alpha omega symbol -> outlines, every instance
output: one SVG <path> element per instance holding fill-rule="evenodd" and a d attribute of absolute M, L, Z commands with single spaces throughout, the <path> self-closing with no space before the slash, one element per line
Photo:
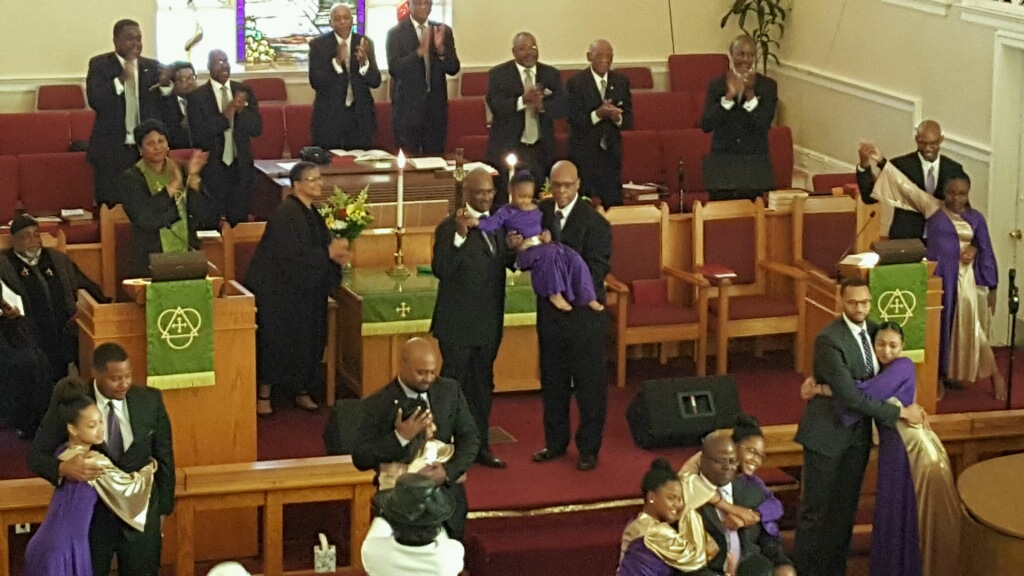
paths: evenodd
<path fill-rule="evenodd" d="M 157 326 L 160 332 L 160 336 L 173 350 L 182 350 L 188 348 L 197 336 L 202 323 L 200 313 L 192 308 L 184 308 L 180 307 L 164 310 L 157 318 Z"/>
<path fill-rule="evenodd" d="M 912 292 L 898 289 L 882 293 L 878 298 L 878 302 L 879 314 L 883 321 L 892 321 L 904 326 L 914 315 L 914 311 L 916 307 L 916 297 Z"/>

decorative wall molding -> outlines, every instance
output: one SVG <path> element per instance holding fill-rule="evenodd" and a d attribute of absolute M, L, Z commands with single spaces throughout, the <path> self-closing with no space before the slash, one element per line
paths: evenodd
<path fill-rule="evenodd" d="M 844 173 L 853 172 L 855 168 L 853 163 L 840 160 L 833 157 L 798 145 L 794 145 L 794 149 L 795 167 L 804 170 L 810 175 L 833 173 Z"/>
<path fill-rule="evenodd" d="M 850 79 L 802 65 L 783 62 L 772 69 L 772 75 L 781 75 L 807 82 L 885 106 L 912 113 L 916 124 L 921 118 L 921 99 L 901 94 L 872 85 L 859 80 Z"/>
<path fill-rule="evenodd" d="M 986 26 L 1009 32 L 1024 33 L 1024 7 L 1012 4 L 1006 4 L 989 0 L 961 0 L 960 9 L 960 16 L 963 21 Z"/>
<path fill-rule="evenodd" d="M 945 17 L 949 12 L 954 0 L 883 0 L 884 3 L 890 4 L 909 9 Z"/>

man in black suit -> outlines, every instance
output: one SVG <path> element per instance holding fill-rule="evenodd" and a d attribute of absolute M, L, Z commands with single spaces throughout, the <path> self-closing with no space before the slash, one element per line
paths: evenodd
<path fill-rule="evenodd" d="M 711 80 L 708 85 L 701 123 L 702 131 L 713 134 L 710 154 L 718 156 L 758 156 L 769 174 L 771 165 L 769 141 L 769 133 L 777 108 L 777 85 L 775 80 L 757 73 L 754 66 L 758 52 L 752 38 L 744 34 L 733 39 L 729 49 L 730 69 L 724 74 Z M 711 200 L 760 197 L 766 189 L 711 190 Z M 770 182 L 764 183 L 770 187 Z"/>
<path fill-rule="evenodd" d="M 570 423 L 570 402 L 574 392 L 581 420 L 575 438 L 579 458 L 576 469 L 586 471 L 596 467 L 602 440 L 607 408 L 607 371 L 605 354 L 607 317 L 604 311 L 596 311 L 583 305 L 566 312 L 556 309 L 547 298 L 537 298 L 537 325 L 545 438 L 545 448 L 533 454 L 534 462 L 545 462 L 565 455 L 571 436 Z M 604 279 L 609 270 L 611 254 L 611 228 L 607 220 L 579 195 L 580 179 L 575 165 L 568 161 L 559 161 L 553 166 L 550 178 L 553 199 L 540 202 L 545 228 L 551 231 L 553 239 L 578 252 L 590 271 L 598 301 L 605 302 Z M 510 235 L 509 244 L 514 247 L 522 240 L 520 235 Z"/>
<path fill-rule="evenodd" d="M 158 464 L 144 530 L 141 534 L 117 517 L 101 500 L 97 500 L 89 531 L 90 548 L 94 575 L 101 576 L 109 574 L 113 557 L 117 556 L 119 573 L 143 576 L 156 576 L 160 571 L 161 531 L 163 520 L 172 513 L 174 504 L 175 470 L 170 422 L 159 390 L 132 385 L 131 368 L 127 354 L 120 345 L 108 343 L 95 348 L 92 361 L 95 379 L 90 391 L 106 421 L 106 443 L 94 448 L 106 455 L 122 470 L 129 473 L 138 471 L 154 459 Z M 79 482 L 94 480 L 103 474 L 103 468 L 79 455 L 67 461 L 59 461 L 55 454 L 58 447 L 67 440 L 67 431 L 61 423 L 55 406 L 51 406 L 43 420 L 28 458 L 30 470 L 59 487 L 66 479 Z"/>
<path fill-rule="evenodd" d="M 924 419 L 919 404 L 904 408 L 871 399 L 857 389 L 855 382 L 866 380 L 878 373 L 879 365 L 872 343 L 876 325 L 866 319 L 871 305 L 871 294 L 866 281 L 859 279 L 844 280 L 840 290 L 844 315 L 824 328 L 815 338 L 813 370 L 815 382 L 830 385 L 834 396 L 814 397 L 806 404 L 795 440 L 804 446 L 803 489 L 796 540 L 795 557 L 799 573 L 817 576 L 844 576 L 862 482 L 872 443 L 871 419 L 884 426 L 893 426 L 900 417 L 916 425 Z M 861 417 L 851 426 L 844 426 L 839 417 L 843 409 L 857 414 Z"/>
<path fill-rule="evenodd" d="M 708 560 L 708 571 L 713 574 L 736 573 L 726 568 L 752 555 L 762 555 L 768 558 L 774 567 L 775 576 L 796 576 L 791 563 L 782 550 L 780 541 L 765 532 L 758 520 L 746 526 L 741 519 L 723 514 L 713 504 L 705 504 L 700 510 L 706 531 L 715 541 L 719 549 L 718 554 Z M 703 441 L 700 462 L 701 474 L 713 485 L 718 487 L 718 492 L 726 502 L 754 511 L 765 500 L 761 488 L 752 482 L 736 476 L 738 462 L 736 448 L 729 430 L 718 430 L 709 434 Z"/>
<path fill-rule="evenodd" d="M 444 464 L 430 464 L 418 472 L 432 479 L 441 489 L 449 491 L 455 503 L 455 513 L 444 523 L 450 537 L 462 539 L 468 507 L 464 485 L 464 475 L 476 458 L 479 445 L 479 435 L 459 384 L 450 378 L 437 377 L 437 356 L 432 345 L 426 340 L 414 338 L 406 342 L 402 350 L 399 374 L 385 387 L 363 400 L 362 415 L 352 456 L 354 465 L 361 470 L 375 469 L 379 473 L 382 465 L 397 462 L 410 462 L 416 455 L 412 452 L 423 443 L 418 441 L 431 425 L 437 426 L 433 438 L 455 446 L 454 455 Z M 426 409 L 417 408 L 410 413 L 403 413 L 400 404 L 410 399 L 425 403 Z"/>
<path fill-rule="evenodd" d="M 621 131 L 632 129 L 633 121 L 630 86 L 626 77 L 610 70 L 613 59 L 613 48 L 607 40 L 597 40 L 590 45 L 586 56 L 591 65 L 566 82 L 567 114 L 569 129 L 568 154 L 570 160 L 579 167 L 583 192 L 600 201 L 605 208 L 622 204 L 621 187 L 622 152 Z"/>
<path fill-rule="evenodd" d="M 196 87 L 196 73 L 192 63 L 185 61 L 177 61 L 170 65 L 169 69 L 173 81 L 171 93 L 161 99 L 161 119 L 167 129 L 167 140 L 171 149 L 188 149 L 193 147 L 191 132 L 188 122 L 188 104 L 187 97 Z"/>
<path fill-rule="evenodd" d="M 375 106 L 371 90 L 380 87 L 381 75 L 376 63 L 372 40 L 352 30 L 353 20 L 351 8 L 346 4 L 334 4 L 330 12 L 332 31 L 310 41 L 309 62 L 309 81 L 315 92 L 311 130 L 313 144 L 324 149 L 371 149 L 376 128 Z"/>
<path fill-rule="evenodd" d="M 210 81 L 194 90 L 188 95 L 189 122 L 194 146 L 209 152 L 210 157 L 202 173 L 206 188 L 212 195 L 207 221 L 198 223 L 200 229 L 218 229 L 221 215 L 232 226 L 247 220 L 250 207 L 250 189 L 253 179 L 254 165 L 250 138 L 262 135 L 262 122 L 255 94 L 244 84 L 230 80 L 230 63 L 226 54 L 220 50 L 214 50 L 209 53 L 208 66 Z"/>
<path fill-rule="evenodd" d="M 432 0 L 409 0 L 410 16 L 388 31 L 386 49 L 389 73 L 394 84 L 392 98 L 392 124 L 396 146 L 405 150 L 406 154 L 441 154 L 445 150 L 448 110 L 447 76 L 454 76 L 460 71 L 460 63 L 456 51 L 452 29 L 445 24 L 427 20 L 432 8 Z"/>
<path fill-rule="evenodd" d="M 169 73 L 162 71 L 157 61 L 140 56 L 142 48 L 142 35 L 138 22 L 126 19 L 117 21 L 113 31 L 114 51 L 90 58 L 86 82 L 88 103 L 95 112 L 95 118 L 89 142 L 87 158 L 93 168 L 97 204 L 115 205 L 120 201 L 117 197 L 117 182 L 121 173 L 137 161 L 140 155 L 133 134 L 134 127 L 147 117 L 160 118 L 160 97 L 171 93 L 171 79 Z M 149 89 L 158 85 L 156 90 Z"/>
<path fill-rule="evenodd" d="M 527 32 L 520 32 L 513 39 L 513 59 L 489 69 L 486 102 L 493 115 L 488 142 L 487 161 L 499 170 L 497 205 L 508 203 L 508 168 L 505 158 L 511 152 L 517 156 L 519 164 L 529 169 L 539 190 L 553 162 L 555 145 L 554 120 L 565 116 L 565 99 L 559 71 L 553 67 L 538 62 L 539 53 L 535 37 Z"/>
<path fill-rule="evenodd" d="M 507 248 L 503 232 L 486 234 L 475 228 L 468 228 L 468 218 L 486 218 L 491 210 L 495 192 L 492 176 L 485 168 L 477 168 L 468 174 L 464 180 L 466 204 L 436 227 L 433 248 L 432 270 L 439 282 L 433 317 L 430 331 L 438 341 L 443 361 L 441 375 L 460 382 L 480 436 L 480 447 L 476 462 L 494 468 L 504 468 L 507 464 L 491 452 L 488 437 L 494 378 L 493 366 L 501 341 L 503 330 L 506 270 L 514 261 L 515 253 Z"/>
<path fill-rule="evenodd" d="M 915 138 L 917 151 L 891 159 L 895 166 L 920 188 L 940 199 L 944 197 L 943 193 L 946 182 L 954 176 L 964 172 L 961 164 L 940 154 L 940 149 L 943 138 L 940 125 L 933 120 L 924 120 L 916 127 Z M 886 161 L 873 144 L 865 142 L 859 148 L 859 163 L 857 167 L 857 180 L 862 199 L 867 204 L 873 204 L 878 201 L 871 197 L 875 179 L 871 167 L 871 160 L 876 160 L 879 169 L 883 168 Z M 919 212 L 894 207 L 892 220 L 887 237 L 893 239 L 923 239 L 925 229 L 925 218 Z"/>

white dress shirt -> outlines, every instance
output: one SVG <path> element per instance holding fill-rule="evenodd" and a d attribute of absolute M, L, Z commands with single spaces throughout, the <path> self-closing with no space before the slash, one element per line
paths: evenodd
<path fill-rule="evenodd" d="M 927 187 L 928 174 L 930 170 L 933 170 L 933 176 L 935 184 L 935 188 L 932 194 L 939 191 L 938 184 L 939 167 L 941 156 L 937 156 L 933 162 L 929 162 L 918 152 L 918 158 L 922 167 L 923 182 Z"/>
<path fill-rule="evenodd" d="M 392 527 L 384 518 L 378 516 L 372 522 L 362 546 L 362 560 L 368 576 L 423 575 L 438 576 L 456 576 L 463 570 L 465 550 L 459 541 L 451 539 L 443 528 L 432 543 L 422 546 L 407 546 L 399 543 L 395 540 Z"/>
<path fill-rule="evenodd" d="M 430 404 L 427 392 L 421 392 L 411 389 L 402 382 L 401 377 L 395 377 L 406 397 L 417 400 L 422 399 L 427 405 L 427 409 L 430 410 Z M 401 446 L 404 447 L 411 441 L 402 437 L 396 429 L 395 434 L 399 441 Z M 404 418 L 408 416 L 408 414 L 403 414 Z"/>
<path fill-rule="evenodd" d="M 591 67 L 590 70 L 592 76 L 603 101 L 608 99 L 607 94 L 607 88 L 610 88 L 610 82 L 607 73 L 603 76 L 598 75 Z M 598 123 L 602 120 L 597 114 L 597 110 L 591 111 L 591 120 L 594 125 Z M 619 120 L 614 122 L 617 126 L 621 126 L 622 122 L 621 115 Z M 604 81 L 606 85 L 606 90 L 602 91 L 601 86 L 602 81 Z"/>
<path fill-rule="evenodd" d="M 533 80 L 535 85 L 537 81 L 537 67 L 528 68 L 523 66 L 516 62 L 515 65 L 518 71 L 521 80 L 525 89 L 527 81 L 526 72 L 528 69 L 533 75 Z M 517 99 L 516 110 L 521 112 L 527 108 L 522 95 Z"/>
<path fill-rule="evenodd" d="M 478 219 L 489 217 L 489 212 L 479 212 L 467 204 L 465 208 L 468 215 Z M 453 242 L 454 247 L 459 248 L 464 244 L 467 238 L 459 234 L 457 230 L 456 231 Z"/>
<path fill-rule="evenodd" d="M 94 383 L 94 391 L 97 405 L 103 417 L 104 423 L 106 423 L 109 412 L 108 405 L 113 405 L 115 415 L 118 421 L 121 432 L 123 443 L 123 449 L 126 453 L 132 444 L 134 438 L 132 430 L 130 417 L 127 406 L 126 400 L 121 400 L 109 399 L 102 394 L 98 386 Z M 109 438 L 109 429 L 106 434 Z"/>
<path fill-rule="evenodd" d="M 854 323 L 843 313 L 843 319 L 858 345 L 858 348 L 862 349 L 862 356 L 866 363 L 870 362 L 873 367 L 874 374 L 878 374 L 880 370 L 880 366 L 876 355 L 873 348 L 873 340 L 869 332 L 868 334 L 866 324 L 862 325 L 858 325 Z M 871 359 L 865 357 L 860 335 L 862 331 L 865 333 L 869 346 Z"/>
<path fill-rule="evenodd" d="M 560 210 L 562 214 L 562 218 L 559 222 L 560 229 L 565 230 L 565 224 L 578 201 L 579 201 L 579 193 L 563 208 L 559 208 L 555 203 L 555 218 L 558 222 L 558 217 L 557 212 Z"/>
<path fill-rule="evenodd" d="M 725 553 L 733 553 L 737 559 L 742 558 L 741 542 L 737 530 L 732 530 L 726 529 L 726 536 L 728 544 L 728 549 Z M 717 491 L 726 502 L 730 504 L 734 504 L 733 493 L 733 486 L 731 482 L 724 486 L 718 487 Z M 715 511 L 723 521 L 723 529 L 726 514 L 716 508 Z M 702 474 L 700 476 L 711 486 L 715 485 Z"/>
<path fill-rule="evenodd" d="M 351 32 L 348 38 L 342 39 L 336 32 L 334 35 L 338 45 L 346 41 L 350 59 L 354 49 L 357 50 L 359 46 L 353 47 L 351 42 L 352 38 Z M 340 64 L 335 57 L 331 61 L 336 73 L 340 74 L 345 72 L 342 62 Z M 360 66 L 358 71 L 360 75 L 364 75 L 368 72 L 370 65 L 369 58 L 365 63 Z M 347 66 L 347 62 L 343 64 Z"/>

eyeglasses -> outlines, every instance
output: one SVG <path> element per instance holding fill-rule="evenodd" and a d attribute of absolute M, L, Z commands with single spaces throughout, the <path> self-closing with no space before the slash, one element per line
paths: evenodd
<path fill-rule="evenodd" d="M 710 461 L 724 468 L 734 468 L 740 463 L 735 457 L 731 458 L 709 458 Z"/>
<path fill-rule="evenodd" d="M 758 450 L 751 446 L 740 444 L 739 447 L 745 451 L 748 455 L 760 461 L 762 461 L 766 458 L 766 454 L 763 452 Z"/>

